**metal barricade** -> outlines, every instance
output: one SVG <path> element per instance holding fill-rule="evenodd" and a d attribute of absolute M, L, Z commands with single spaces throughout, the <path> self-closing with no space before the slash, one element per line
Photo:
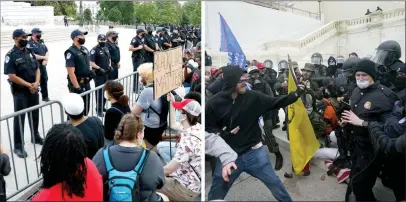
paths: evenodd
<path fill-rule="evenodd" d="M 64 115 L 62 104 L 58 101 L 52 101 L 35 106 L 1 117 L 0 120 L 2 134 L 6 130 L 8 135 L 6 137 L 1 134 L 0 141 L 4 147 L 9 146 L 8 151 L 10 151 L 11 163 L 12 169 L 10 175 L 4 177 L 6 182 L 7 194 L 7 198 L 8 200 L 16 196 L 41 180 L 38 159 L 40 152 L 40 147 L 32 143 L 33 144 L 25 144 L 26 140 L 24 131 L 30 130 L 31 137 L 29 141 L 35 141 L 34 137 L 34 133 L 37 133 L 44 138 L 49 129 L 55 124 L 63 122 L 63 113 Z M 22 138 L 22 148 L 27 151 L 28 157 L 21 159 L 15 156 L 13 152 L 14 146 L 13 144 L 14 140 L 14 129 L 19 130 Z M 32 118 L 38 113 L 38 123 Z M 28 125 L 25 121 L 25 116 L 27 113 Z M 5 144 L 7 137 L 9 144 Z M 19 126 L 14 127 L 15 122 Z"/>

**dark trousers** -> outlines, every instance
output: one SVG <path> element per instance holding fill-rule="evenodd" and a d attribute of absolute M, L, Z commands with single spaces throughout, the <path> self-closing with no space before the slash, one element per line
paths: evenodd
<path fill-rule="evenodd" d="M 99 112 L 103 112 L 103 109 L 106 102 L 106 100 L 104 96 L 104 88 L 103 88 L 96 91 L 96 111 Z M 107 80 L 107 75 L 103 76 L 98 76 L 95 78 L 94 79 L 95 83 L 95 87 L 97 87 L 103 85 Z"/>
<path fill-rule="evenodd" d="M 66 21 L 64 21 L 64 25 L 67 27 L 68 26 L 68 22 Z"/>
<path fill-rule="evenodd" d="M 118 78 L 118 65 L 114 63 L 112 63 L 113 71 L 108 74 L 108 80 L 114 80 Z"/>
<path fill-rule="evenodd" d="M 133 68 L 133 72 L 136 72 L 139 66 L 144 63 L 144 59 L 142 58 L 133 57 L 132 60 Z M 133 92 L 138 93 L 139 89 L 138 76 L 136 75 L 134 75 L 133 80 Z"/>
<path fill-rule="evenodd" d="M 41 90 L 42 98 L 48 98 L 48 85 L 47 87 L 48 76 L 47 72 L 46 67 L 41 65 L 40 68 L 41 77 L 40 78 L 40 86 Z"/>
<path fill-rule="evenodd" d="M 90 94 L 86 94 L 88 95 L 82 96 L 82 97 L 84 101 L 84 105 L 85 111 L 84 109 L 84 114 L 86 117 L 90 109 Z M 84 86 L 85 91 L 87 91 L 91 89 L 89 83 L 85 84 L 83 84 Z M 73 89 L 69 88 L 69 92 L 72 93 L 77 93 L 73 91 Z"/>
<path fill-rule="evenodd" d="M 13 94 L 14 106 L 14 112 L 16 112 L 39 104 L 39 96 L 38 92 L 32 94 L 29 92 L 16 92 Z M 25 114 L 21 114 L 21 115 L 14 118 L 14 127 L 13 125 L 14 133 L 14 149 L 23 149 L 24 136 Z M 28 117 L 31 133 L 31 142 L 36 142 L 34 141 L 40 138 L 38 130 L 39 122 L 39 110 L 35 110 L 29 113 L 28 112 Z"/>
<path fill-rule="evenodd" d="M 272 131 L 273 129 L 273 125 L 271 119 L 267 119 L 269 120 L 264 120 L 263 119 L 264 123 L 263 129 L 265 134 L 263 140 L 264 138 L 263 144 L 265 144 L 268 148 L 271 153 L 275 153 L 279 152 L 279 147 L 275 137 Z"/>
<path fill-rule="evenodd" d="M 373 149 L 370 147 L 359 148 L 358 142 L 355 148 L 355 150 L 352 154 L 351 158 L 352 164 L 351 169 L 350 178 L 352 182 L 352 190 L 350 185 L 347 188 L 345 200 L 349 202 L 349 195 L 353 192 L 356 198 L 356 201 L 376 201 L 372 189 L 374 186 L 380 170 L 381 166 L 377 159 L 371 163 L 374 157 Z M 362 173 L 358 173 L 365 168 L 366 168 Z M 356 175 L 357 174 L 356 178 L 352 178 Z"/>

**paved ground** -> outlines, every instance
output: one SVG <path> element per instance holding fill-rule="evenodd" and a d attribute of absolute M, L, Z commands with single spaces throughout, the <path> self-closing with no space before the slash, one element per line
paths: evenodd
<path fill-rule="evenodd" d="M 37 163 L 38 167 L 36 165 L 35 156 L 38 156 L 42 146 L 33 146 L 30 141 L 30 131 L 26 120 L 25 133 L 25 145 L 28 155 L 26 162 L 9 152 L 14 162 L 12 168 L 12 172 L 9 176 L 5 177 L 7 184 L 7 194 L 15 192 L 17 188 L 16 181 L 19 189 L 36 179 L 37 180 L 39 163 Z M 49 91 L 49 95 L 52 100 L 61 100 L 64 95 L 68 93 L 67 84 L 67 75 L 64 58 L 64 52 L 72 43 L 70 40 L 50 43 L 47 44 L 49 50 L 50 56 L 49 62 L 47 67 L 49 78 L 48 85 Z M 132 73 L 132 64 L 130 54 L 128 47 L 133 36 L 135 36 L 135 30 L 129 29 L 116 29 L 119 33 L 119 45 L 121 48 L 121 68 L 119 71 L 119 78 Z M 3 75 L 4 69 L 4 62 L 5 55 L 12 47 L 7 48 L 2 48 L 0 57 L 1 63 L 0 74 L 1 72 L 1 87 L 0 96 L 1 98 L 0 113 L 1 118 L 13 112 L 13 101 L 6 75 Z M 39 131 L 42 135 L 46 133 L 54 123 L 61 123 L 61 116 L 60 109 L 56 103 L 52 107 L 52 113 L 59 119 L 51 120 L 51 107 L 47 107 L 43 109 L 43 113 L 40 112 L 40 120 Z M 10 144 L 9 131 L 7 125 L 7 121 L 2 121 L 0 127 L 1 134 L 0 143 L 10 151 Z M 86 46 L 89 50 L 97 44 L 96 35 L 92 34 L 94 36 L 86 38 Z M 14 124 L 11 118 L 8 122 L 11 132 Z M 95 83 L 91 82 L 92 89 Z M 94 110 L 94 104 L 90 107 Z M 27 163 L 27 170 L 24 168 Z"/>

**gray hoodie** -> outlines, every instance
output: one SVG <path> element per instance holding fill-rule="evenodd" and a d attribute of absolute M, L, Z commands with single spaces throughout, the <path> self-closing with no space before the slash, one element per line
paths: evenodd
<path fill-rule="evenodd" d="M 238 155 L 237 154 L 220 136 L 213 133 L 211 133 L 205 132 L 205 153 L 208 155 L 213 156 L 220 159 L 221 162 L 223 166 L 227 165 L 228 163 L 233 162 L 237 159 Z"/>

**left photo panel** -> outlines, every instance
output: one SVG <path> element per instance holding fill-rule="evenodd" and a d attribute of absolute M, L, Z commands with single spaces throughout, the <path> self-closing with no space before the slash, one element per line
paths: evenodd
<path fill-rule="evenodd" d="M 201 119 L 204 107 L 202 103 L 201 69 L 203 54 L 202 55 L 201 1 L 115 1 L 102 0 L 98 1 L 1 1 L 1 61 L 0 145 L 0 201 L 52 201 L 73 200 L 96 201 L 204 201 L 204 167 L 204 127 Z"/>

